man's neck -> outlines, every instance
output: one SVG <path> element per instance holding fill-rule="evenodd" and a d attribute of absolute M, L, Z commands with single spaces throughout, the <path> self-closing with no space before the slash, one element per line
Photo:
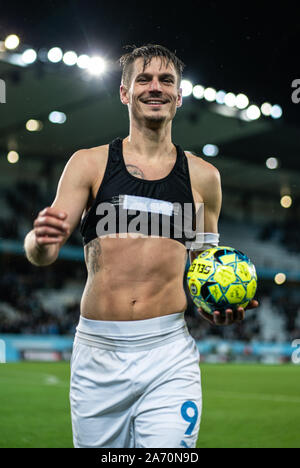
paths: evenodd
<path fill-rule="evenodd" d="M 139 128 L 131 124 L 129 136 L 124 141 L 127 151 L 131 153 L 138 154 L 146 159 L 154 159 L 174 155 L 175 149 L 171 139 L 171 126 L 164 127 L 156 129 L 148 128 Z"/>

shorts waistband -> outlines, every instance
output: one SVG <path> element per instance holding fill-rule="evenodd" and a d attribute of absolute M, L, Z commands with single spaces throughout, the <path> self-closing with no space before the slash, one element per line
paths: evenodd
<path fill-rule="evenodd" d="M 184 317 L 184 312 L 144 320 L 130 321 L 104 321 L 87 319 L 81 316 L 76 330 L 75 341 L 86 345 L 93 346 L 108 350 L 115 350 L 133 352 L 151 349 L 174 341 L 180 337 L 189 335 Z"/>

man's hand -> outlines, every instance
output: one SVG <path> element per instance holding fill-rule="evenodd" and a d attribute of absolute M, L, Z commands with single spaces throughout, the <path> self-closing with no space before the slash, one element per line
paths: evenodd
<path fill-rule="evenodd" d="M 60 248 L 66 241 L 70 234 L 70 224 L 66 221 L 67 213 L 54 207 L 47 207 L 39 213 L 33 224 L 34 227 L 27 235 L 24 242 L 24 247 L 27 259 L 34 265 L 39 266 L 46 266 L 52 264 L 57 259 Z"/>
<path fill-rule="evenodd" d="M 53 244 L 59 244 L 63 242 L 67 238 L 70 233 L 70 225 L 66 221 L 67 213 L 52 207 L 47 207 L 39 213 L 37 217 L 34 222 L 34 231 L 36 239 L 36 242 L 39 248 L 42 248 L 42 246 Z"/>
<path fill-rule="evenodd" d="M 209 314 L 205 312 L 202 308 L 197 309 L 201 316 L 212 324 L 220 326 L 226 326 L 231 325 L 235 323 L 239 323 L 244 320 L 245 316 L 245 310 L 255 308 L 259 306 L 258 300 L 251 300 L 246 309 L 239 307 L 235 312 L 231 309 L 226 309 L 224 314 L 216 310 L 213 314 Z"/>

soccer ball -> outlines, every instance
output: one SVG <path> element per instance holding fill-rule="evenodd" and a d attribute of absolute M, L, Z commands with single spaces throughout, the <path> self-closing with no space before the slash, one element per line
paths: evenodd
<path fill-rule="evenodd" d="M 247 256 L 241 252 L 231 247 L 217 247 L 203 251 L 192 263 L 188 271 L 187 278 L 188 287 L 193 301 L 197 307 L 201 307 L 206 312 L 212 314 L 215 310 L 224 311 L 228 308 L 234 310 L 240 306 L 245 308 L 255 295 L 257 287 L 257 276 L 255 267 Z"/>

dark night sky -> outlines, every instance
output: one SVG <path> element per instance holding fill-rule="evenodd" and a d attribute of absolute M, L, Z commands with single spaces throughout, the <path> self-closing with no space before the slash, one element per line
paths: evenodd
<path fill-rule="evenodd" d="M 259 105 L 266 101 L 280 104 L 283 108 L 285 120 L 295 123 L 300 121 L 300 104 L 293 104 L 291 100 L 291 83 L 296 78 L 300 78 L 300 60 L 298 50 L 300 31 L 298 12 L 292 4 L 280 2 L 243 3 L 233 2 L 185 2 L 167 4 L 163 2 L 127 2 L 122 3 L 111 1 L 100 2 L 90 1 L 58 1 L 51 1 L 18 3 L 17 10 L 14 1 L 1 7 L 0 32 L 1 40 L 9 33 L 17 32 L 25 43 L 37 48 L 58 45 L 65 50 L 71 49 L 79 53 L 97 53 L 116 59 L 124 52 L 123 45 L 130 44 L 161 43 L 177 53 L 186 64 L 185 77 L 197 83 L 237 93 L 244 92 L 251 100 Z"/>

